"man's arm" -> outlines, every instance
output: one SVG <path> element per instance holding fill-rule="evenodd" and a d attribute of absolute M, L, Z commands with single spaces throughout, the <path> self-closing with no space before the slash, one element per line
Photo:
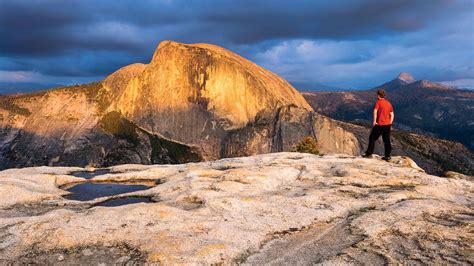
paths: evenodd
<path fill-rule="evenodd" d="M 377 114 L 378 110 L 376 109 L 374 109 L 373 114 L 373 126 L 377 125 Z"/>
<path fill-rule="evenodd" d="M 394 112 L 392 112 L 394 111 L 390 112 L 390 124 L 393 124 L 394 118 Z"/>

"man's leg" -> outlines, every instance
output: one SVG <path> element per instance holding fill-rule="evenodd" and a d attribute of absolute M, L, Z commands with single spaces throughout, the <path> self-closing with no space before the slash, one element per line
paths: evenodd
<path fill-rule="evenodd" d="M 391 126 L 389 125 L 387 126 L 383 126 L 382 137 L 384 143 L 385 155 L 387 158 L 391 156 L 391 152 L 392 148 L 390 138 Z"/>
<path fill-rule="evenodd" d="M 380 136 L 381 134 L 381 129 L 379 125 L 375 125 L 372 129 L 372 130 L 369 137 L 369 142 L 367 150 L 365 154 L 366 155 L 370 155 L 374 153 L 375 143 Z"/>

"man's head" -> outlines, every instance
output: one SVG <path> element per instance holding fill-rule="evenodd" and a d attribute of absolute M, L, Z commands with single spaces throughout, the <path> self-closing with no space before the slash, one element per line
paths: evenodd
<path fill-rule="evenodd" d="M 384 98 L 385 98 L 385 90 L 381 89 L 377 90 L 377 96 L 379 99 Z"/>

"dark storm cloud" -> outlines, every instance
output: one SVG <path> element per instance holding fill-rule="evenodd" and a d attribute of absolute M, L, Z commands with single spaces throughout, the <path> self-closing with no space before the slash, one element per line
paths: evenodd
<path fill-rule="evenodd" d="M 460 16 L 473 11 L 472 2 L 443 0 L 419 1 L 399 0 L 395 1 L 369 0 L 325 1 L 297 0 L 286 1 L 248 0 L 237 1 L 227 0 L 209 0 L 103 1 L 83 0 L 79 1 L 49 0 L 0 0 L 0 71 L 31 71 L 51 79 L 62 77 L 98 77 L 103 76 L 129 63 L 148 61 L 159 41 L 170 39 L 183 42 L 209 42 L 224 46 L 267 66 L 281 74 L 291 72 L 291 66 L 278 70 L 271 66 L 315 63 L 303 58 L 297 61 L 283 53 L 279 53 L 280 58 L 272 57 L 275 62 L 259 61 L 268 59 L 275 47 L 281 47 L 282 43 L 294 40 L 303 40 L 345 42 L 357 42 L 361 40 L 372 40 L 371 44 L 363 45 L 360 50 L 352 49 L 351 43 L 343 45 L 348 52 L 330 46 L 346 56 L 323 59 L 326 64 L 356 64 L 374 59 L 377 55 L 371 51 L 373 46 L 386 44 L 386 37 L 401 36 L 397 41 L 406 42 L 402 37 L 407 34 L 427 31 L 439 24 L 451 24 Z M 300 82 L 312 82 L 303 76 L 295 77 Z M 321 49 L 319 45 L 313 45 L 313 49 Z M 329 49 L 325 43 L 324 48 Z"/>
<path fill-rule="evenodd" d="M 36 56 L 53 55 L 68 52 L 72 49 L 82 49 L 133 50 L 139 48 L 139 42 L 135 40 L 127 40 L 119 35 L 111 36 L 96 34 L 92 31 L 88 30 L 97 26 L 104 22 L 99 14 L 91 12 L 77 3 L 87 3 L 85 2 L 71 2 L 57 1 L 59 3 L 51 4 L 56 1 L 19 1 L 9 2 L 3 1 L 0 7 L 0 33 L 2 37 L 2 41 L 0 47 L 1 55 L 10 54 L 24 56 Z M 74 3 L 69 5 L 63 3 Z"/>
<path fill-rule="evenodd" d="M 315 1 L 95 1 L 35 1 L 3 0 L 1 5 L 0 20 L 2 41 L 0 48 L 3 53 L 38 55 L 57 53 L 76 48 L 83 49 L 115 49 L 119 50 L 140 49 L 140 44 L 147 45 L 137 40 L 130 40 L 116 36 L 111 40 L 83 31 L 88 28 L 102 26 L 108 22 L 129 25 L 139 28 L 154 28 L 158 34 L 161 27 L 172 25 L 172 31 L 165 31 L 167 37 L 171 38 L 178 37 L 186 41 L 212 40 L 216 38 L 229 43 L 252 43 L 272 39 L 303 38 L 363 38 L 367 36 L 386 34 L 390 31 L 411 31 L 419 29 L 423 24 L 449 5 L 451 1 L 438 0 L 428 1 L 345 1 L 326 3 Z"/>

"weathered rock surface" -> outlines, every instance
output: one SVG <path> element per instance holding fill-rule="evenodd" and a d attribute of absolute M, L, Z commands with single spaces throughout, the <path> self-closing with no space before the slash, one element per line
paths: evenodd
<path fill-rule="evenodd" d="M 395 157 L 390 164 L 378 159 L 365 159 L 344 155 L 322 156 L 294 153 L 275 153 L 271 154 L 178 165 L 123 165 L 110 168 L 110 173 L 94 177 L 90 182 L 130 182 L 134 180 L 162 180 L 161 184 L 146 190 L 81 202 L 67 200 L 61 197 L 68 193 L 58 187 L 67 184 L 87 181 L 67 175 L 82 168 L 58 167 L 42 167 L 7 170 L 0 172 L 0 263 L 41 261 L 45 263 L 157 262 L 166 263 L 218 263 L 227 262 L 288 264 L 309 263 L 377 264 L 384 263 L 473 264 L 474 260 L 472 254 L 474 239 L 473 184 L 471 179 L 454 173 L 445 178 L 426 174 L 409 158 Z M 99 207 L 94 205 L 112 198 L 148 195 L 154 202 L 111 207 Z"/>

